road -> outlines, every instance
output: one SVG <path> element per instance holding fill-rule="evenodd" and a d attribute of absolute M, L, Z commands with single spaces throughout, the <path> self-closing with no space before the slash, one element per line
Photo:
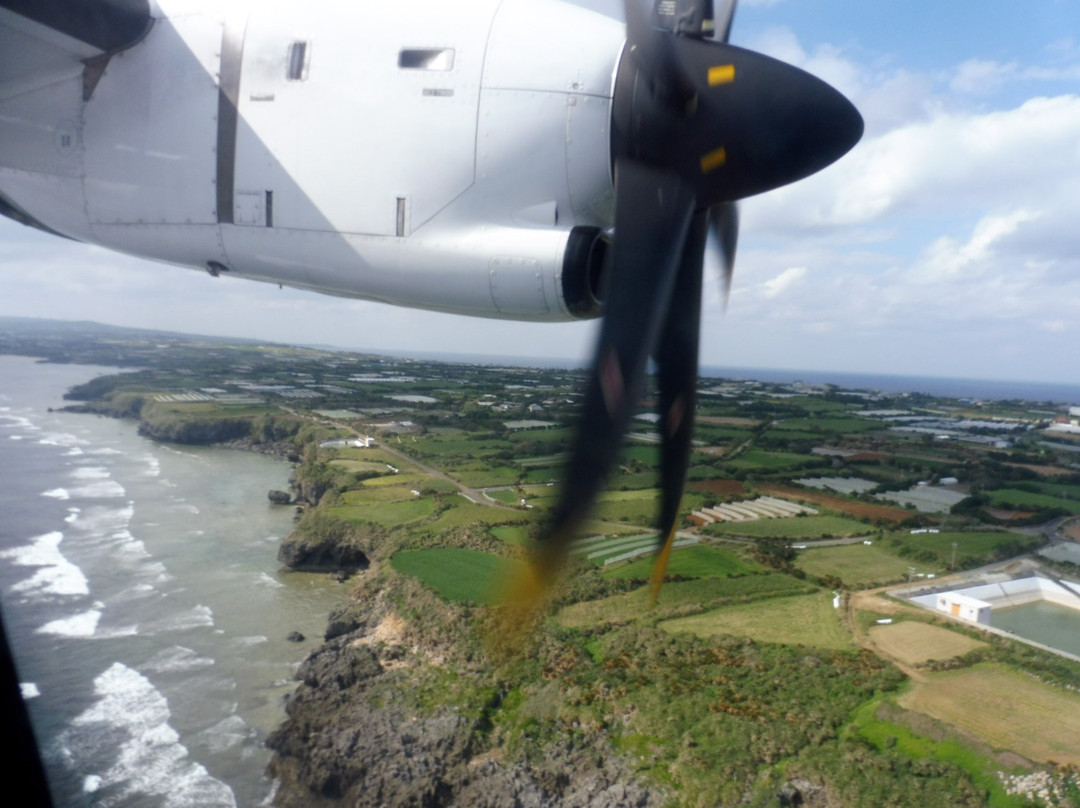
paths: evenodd
<path fill-rule="evenodd" d="M 480 490 L 468 487 L 450 477 L 443 472 L 414 458 L 382 441 L 374 443 L 378 448 L 396 458 L 402 463 L 417 467 L 427 474 L 454 485 L 460 494 L 474 504 L 505 510 L 516 510 L 483 496 Z M 308 413 L 301 412 L 283 405 L 279 405 L 281 409 L 296 417 L 325 426 L 330 426 L 343 430 L 356 439 L 363 440 L 365 436 L 360 434 L 350 425 Z"/>

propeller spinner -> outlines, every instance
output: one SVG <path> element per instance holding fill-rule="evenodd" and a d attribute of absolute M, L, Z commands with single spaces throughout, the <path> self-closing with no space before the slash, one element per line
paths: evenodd
<path fill-rule="evenodd" d="M 860 114 L 842 94 L 810 74 L 764 55 L 727 44 L 735 2 L 724 2 L 714 21 L 711 0 L 659 0 L 652 14 L 637 0 L 625 0 L 628 44 L 617 74 L 613 110 L 615 225 L 606 274 L 605 310 L 582 413 L 561 496 L 524 583 L 518 586 L 515 601 L 535 601 L 557 574 L 614 461 L 644 385 L 648 356 L 654 356 L 658 374 L 661 446 L 661 508 L 658 550 L 653 576 L 653 600 L 660 589 L 672 546 L 690 453 L 696 395 L 703 262 L 709 228 L 715 232 L 726 293 L 731 281 L 738 228 L 736 201 L 799 180 L 831 164 L 858 143 L 864 129 Z M 714 29 L 720 38 L 705 38 Z"/>

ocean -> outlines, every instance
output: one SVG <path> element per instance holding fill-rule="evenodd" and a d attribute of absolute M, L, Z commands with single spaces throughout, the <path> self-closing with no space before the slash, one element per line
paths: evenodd
<path fill-rule="evenodd" d="M 104 806 L 108 808 L 221 808 L 266 804 L 275 786 L 263 774 L 270 757 L 263 740 L 284 718 L 284 703 L 298 662 L 320 641 L 327 615 L 342 595 L 341 586 L 322 576 L 285 571 L 276 560 L 277 545 L 291 527 L 292 508 L 269 505 L 267 490 L 287 487 L 288 463 L 237 450 L 167 446 L 139 437 L 132 422 L 60 412 L 64 390 L 110 369 L 38 363 L 28 358 L 0 356 L 0 600 L 31 716 L 42 750 L 57 806 Z M 285 636 L 295 629 L 310 638 L 304 643 L 289 643 Z"/>

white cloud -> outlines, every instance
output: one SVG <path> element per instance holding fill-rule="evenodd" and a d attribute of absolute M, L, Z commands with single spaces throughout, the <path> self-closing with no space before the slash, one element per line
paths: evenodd
<path fill-rule="evenodd" d="M 799 283 L 806 275 L 807 271 L 806 267 L 793 267 L 786 270 L 776 277 L 762 284 L 762 294 L 767 298 L 776 298 L 784 293 L 793 286 Z"/>
<path fill-rule="evenodd" d="M 950 87 L 954 92 L 988 95 L 994 92 L 1003 84 L 1016 77 L 1019 73 L 1019 65 L 1014 62 L 1005 64 L 981 59 L 970 59 L 960 64 L 950 82 Z"/>

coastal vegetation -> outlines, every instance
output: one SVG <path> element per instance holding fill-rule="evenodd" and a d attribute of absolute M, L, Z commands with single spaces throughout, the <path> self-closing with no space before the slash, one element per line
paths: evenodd
<path fill-rule="evenodd" d="M 817 514 L 684 524 L 657 605 L 651 606 L 648 582 L 658 497 L 657 452 L 647 423 L 638 424 L 549 608 L 532 632 L 510 632 L 500 620 L 499 589 L 542 532 L 572 439 L 582 374 L 574 370 L 457 365 L 154 334 L 83 332 L 77 343 L 0 329 L 0 350 L 139 370 L 100 377 L 68 393 L 74 408 L 138 420 L 145 435 L 173 442 L 218 443 L 277 454 L 293 462 L 291 504 L 298 518 L 278 557 L 292 568 L 333 571 L 347 581 L 323 645 L 304 661 L 285 724 L 271 738 L 277 805 L 486 804 L 614 806 L 1078 806 L 1080 663 L 1001 636 L 979 632 L 867 590 L 1033 554 L 1047 540 L 1039 530 L 1016 528 L 1044 516 L 1080 512 L 1080 474 L 1073 445 L 1045 432 L 1056 405 L 949 400 L 812 386 L 708 381 L 701 388 L 696 439 L 684 512 L 771 497 L 812 507 Z M 898 507 L 880 494 L 922 491 L 920 506 Z M 978 425 L 979 418 L 1018 425 L 1005 434 Z M 1021 785 L 1036 774 L 1050 784 L 1040 792 Z"/>

